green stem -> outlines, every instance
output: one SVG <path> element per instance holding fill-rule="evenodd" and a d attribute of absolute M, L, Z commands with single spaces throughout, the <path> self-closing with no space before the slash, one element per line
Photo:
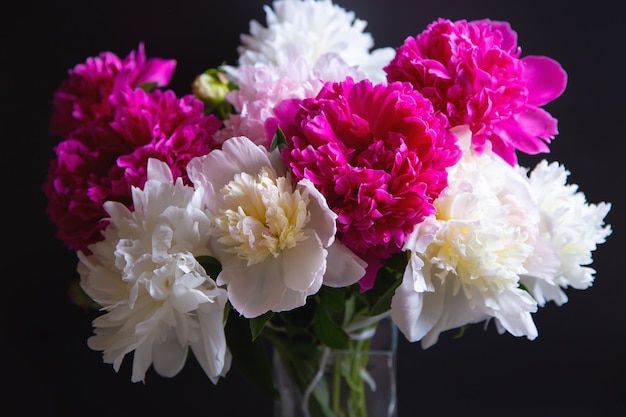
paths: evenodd
<path fill-rule="evenodd" d="M 352 382 L 356 384 L 351 391 L 351 401 L 356 412 L 354 417 L 367 417 L 367 409 L 365 401 L 365 382 L 361 374 L 361 369 L 367 366 L 367 353 L 364 351 L 366 343 L 363 341 L 357 341 L 356 346 L 356 353 L 354 356 L 354 362 L 352 365 Z"/>
<path fill-rule="evenodd" d="M 363 339 L 365 332 L 354 334 L 355 338 L 351 339 L 347 350 L 333 351 L 326 346 L 323 351 L 308 348 L 315 346 L 308 341 L 298 344 L 296 339 L 285 339 L 283 334 L 277 334 L 271 326 L 264 334 L 271 340 L 274 347 L 279 353 L 291 376 L 301 389 L 303 404 L 310 404 L 308 410 L 305 415 L 320 417 L 368 417 L 367 400 L 367 388 L 371 381 L 364 375 L 370 359 L 369 351 L 372 341 L 369 336 Z M 327 373 L 324 380 L 318 385 L 318 379 L 326 366 Z M 372 326 L 377 327 L 378 322 L 374 322 Z"/>
<path fill-rule="evenodd" d="M 334 363 L 333 376 L 333 392 L 332 399 L 333 403 L 332 408 L 335 414 L 339 417 L 343 417 L 343 414 L 341 410 L 341 393 L 342 389 L 341 384 L 341 375 L 342 361 L 335 359 Z"/>
<path fill-rule="evenodd" d="M 362 370 L 366 368 L 368 361 L 368 355 L 366 351 L 369 346 L 369 341 L 357 340 L 352 342 L 349 350 L 335 355 L 333 368 L 332 407 L 333 413 L 338 417 L 367 417 L 368 413 L 366 403 L 365 381 L 362 377 Z M 347 392 L 343 395 L 346 388 Z"/>

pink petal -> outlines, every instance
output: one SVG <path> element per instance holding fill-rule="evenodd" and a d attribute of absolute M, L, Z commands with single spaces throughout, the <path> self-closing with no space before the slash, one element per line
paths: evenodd
<path fill-rule="evenodd" d="M 489 19 L 485 19 L 471 22 L 473 24 L 486 23 L 490 26 L 492 30 L 496 30 L 500 32 L 502 36 L 500 47 L 505 50 L 514 51 L 517 47 L 517 34 L 511 27 L 509 22 L 503 21 L 493 21 Z"/>
<path fill-rule="evenodd" d="M 537 106 L 541 106 L 559 97 L 565 90 L 567 83 L 567 73 L 558 62 L 550 58 L 543 56 L 527 56 L 521 59 L 525 66 L 523 76 L 527 84 L 529 94 L 528 99 L 528 105 Z"/>
<path fill-rule="evenodd" d="M 498 123 L 496 131 L 497 135 L 503 138 L 509 143 L 521 151 L 529 154 L 548 153 L 550 148 L 546 145 L 558 133 L 557 120 L 544 110 L 540 108 L 530 108 L 525 111 L 514 116 L 508 119 Z"/>
<path fill-rule="evenodd" d="M 169 82 L 175 70 L 177 64 L 177 60 L 171 59 L 152 58 L 147 60 L 145 64 L 141 69 L 139 75 L 138 73 L 135 80 L 135 85 L 140 85 L 148 82 L 155 83 L 160 87 L 166 86 Z"/>

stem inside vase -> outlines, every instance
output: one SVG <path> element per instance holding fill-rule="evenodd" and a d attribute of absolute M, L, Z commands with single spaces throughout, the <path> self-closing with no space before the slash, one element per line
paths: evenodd
<path fill-rule="evenodd" d="M 349 348 L 342 350 L 334 350 L 327 347 L 319 347 L 315 355 L 304 359 L 292 355 L 292 349 L 284 350 L 274 349 L 274 376 L 281 398 L 275 402 L 275 417 L 396 417 L 396 366 L 397 332 L 395 326 L 389 318 L 385 318 L 373 324 L 375 331 L 368 334 L 364 332 L 351 340 Z"/>

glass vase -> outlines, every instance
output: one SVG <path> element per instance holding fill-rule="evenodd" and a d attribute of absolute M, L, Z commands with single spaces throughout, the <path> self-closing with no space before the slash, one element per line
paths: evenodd
<path fill-rule="evenodd" d="M 321 346 L 317 347 L 315 354 L 304 360 L 285 357 L 285 353 L 275 349 L 273 353 L 273 367 L 275 384 L 279 392 L 279 397 L 274 403 L 274 417 L 393 417 L 397 416 L 396 405 L 396 377 L 397 329 L 388 316 L 358 329 L 352 329 L 349 349 L 339 350 Z"/>

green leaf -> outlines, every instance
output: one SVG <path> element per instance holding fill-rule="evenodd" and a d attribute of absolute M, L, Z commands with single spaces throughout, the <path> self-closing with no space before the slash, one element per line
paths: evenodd
<path fill-rule="evenodd" d="M 402 281 L 398 280 L 394 280 L 392 281 L 388 281 L 388 285 L 380 295 L 378 299 L 371 308 L 371 315 L 376 316 L 381 314 L 391 309 L 391 301 L 395 292 L 395 291 Z"/>
<path fill-rule="evenodd" d="M 136 88 L 139 88 L 145 91 L 146 92 L 150 92 L 155 88 L 157 87 L 158 83 L 156 82 L 148 82 L 146 83 L 141 84 Z"/>
<path fill-rule="evenodd" d="M 268 348 L 262 339 L 253 340 L 248 321 L 245 317 L 235 314 L 229 314 L 225 329 L 227 342 L 232 355 L 233 364 L 245 379 L 262 393 L 272 398 L 277 398 L 278 394 L 274 387 L 272 366 Z"/>
<path fill-rule="evenodd" d="M 324 305 L 329 311 L 340 312 L 344 310 L 346 299 L 348 296 L 344 288 L 335 288 L 323 286 L 318 293 L 318 298 L 320 303 Z"/>
<path fill-rule="evenodd" d="M 80 285 L 80 280 L 75 278 L 70 284 L 68 288 L 68 296 L 73 303 L 77 306 L 83 308 L 87 310 L 92 310 L 96 311 L 100 310 L 101 306 L 90 298 L 84 291 Z"/>
<path fill-rule="evenodd" d="M 264 328 L 266 323 L 273 317 L 275 313 L 271 311 L 269 311 L 264 314 L 256 318 L 250 319 L 250 329 L 253 341 L 260 335 Z"/>
<path fill-rule="evenodd" d="M 392 254 L 392 256 L 385 261 L 384 268 L 395 273 L 399 275 L 399 278 L 401 278 L 408 263 L 410 255 L 410 252 L 397 252 L 399 253 Z"/>
<path fill-rule="evenodd" d="M 390 310 L 391 306 L 391 300 L 397 288 L 401 283 L 404 271 L 408 262 L 408 258 L 406 253 L 402 252 L 393 255 L 386 261 L 384 266 L 379 270 L 373 287 L 369 290 L 361 294 L 370 310 L 369 314 L 375 316 Z"/>
<path fill-rule="evenodd" d="M 277 148 L 287 144 L 285 135 L 284 134 L 280 127 L 277 127 L 277 129 L 272 139 L 271 145 L 270 147 L 270 151 L 274 151 Z"/>
<path fill-rule="evenodd" d="M 455 339 L 459 339 L 462 338 L 465 332 L 468 327 L 468 325 L 464 325 L 464 326 L 459 327 L 456 334 L 452 337 Z"/>
<path fill-rule="evenodd" d="M 214 279 L 218 276 L 222 269 L 221 264 L 217 259 L 211 256 L 207 255 L 203 255 L 201 256 L 197 256 L 196 259 L 210 276 Z"/>
<path fill-rule="evenodd" d="M 354 317 L 356 313 L 356 296 L 352 295 L 344 300 L 344 307 L 343 309 L 344 313 L 344 317 L 343 326 L 344 328 Z"/>
<path fill-rule="evenodd" d="M 328 311 L 323 304 L 319 304 L 315 312 L 314 321 L 313 323 L 315 331 L 320 340 L 320 342 L 329 347 L 335 349 L 346 349 L 349 344 L 349 338 L 345 331 L 331 318 Z"/>

